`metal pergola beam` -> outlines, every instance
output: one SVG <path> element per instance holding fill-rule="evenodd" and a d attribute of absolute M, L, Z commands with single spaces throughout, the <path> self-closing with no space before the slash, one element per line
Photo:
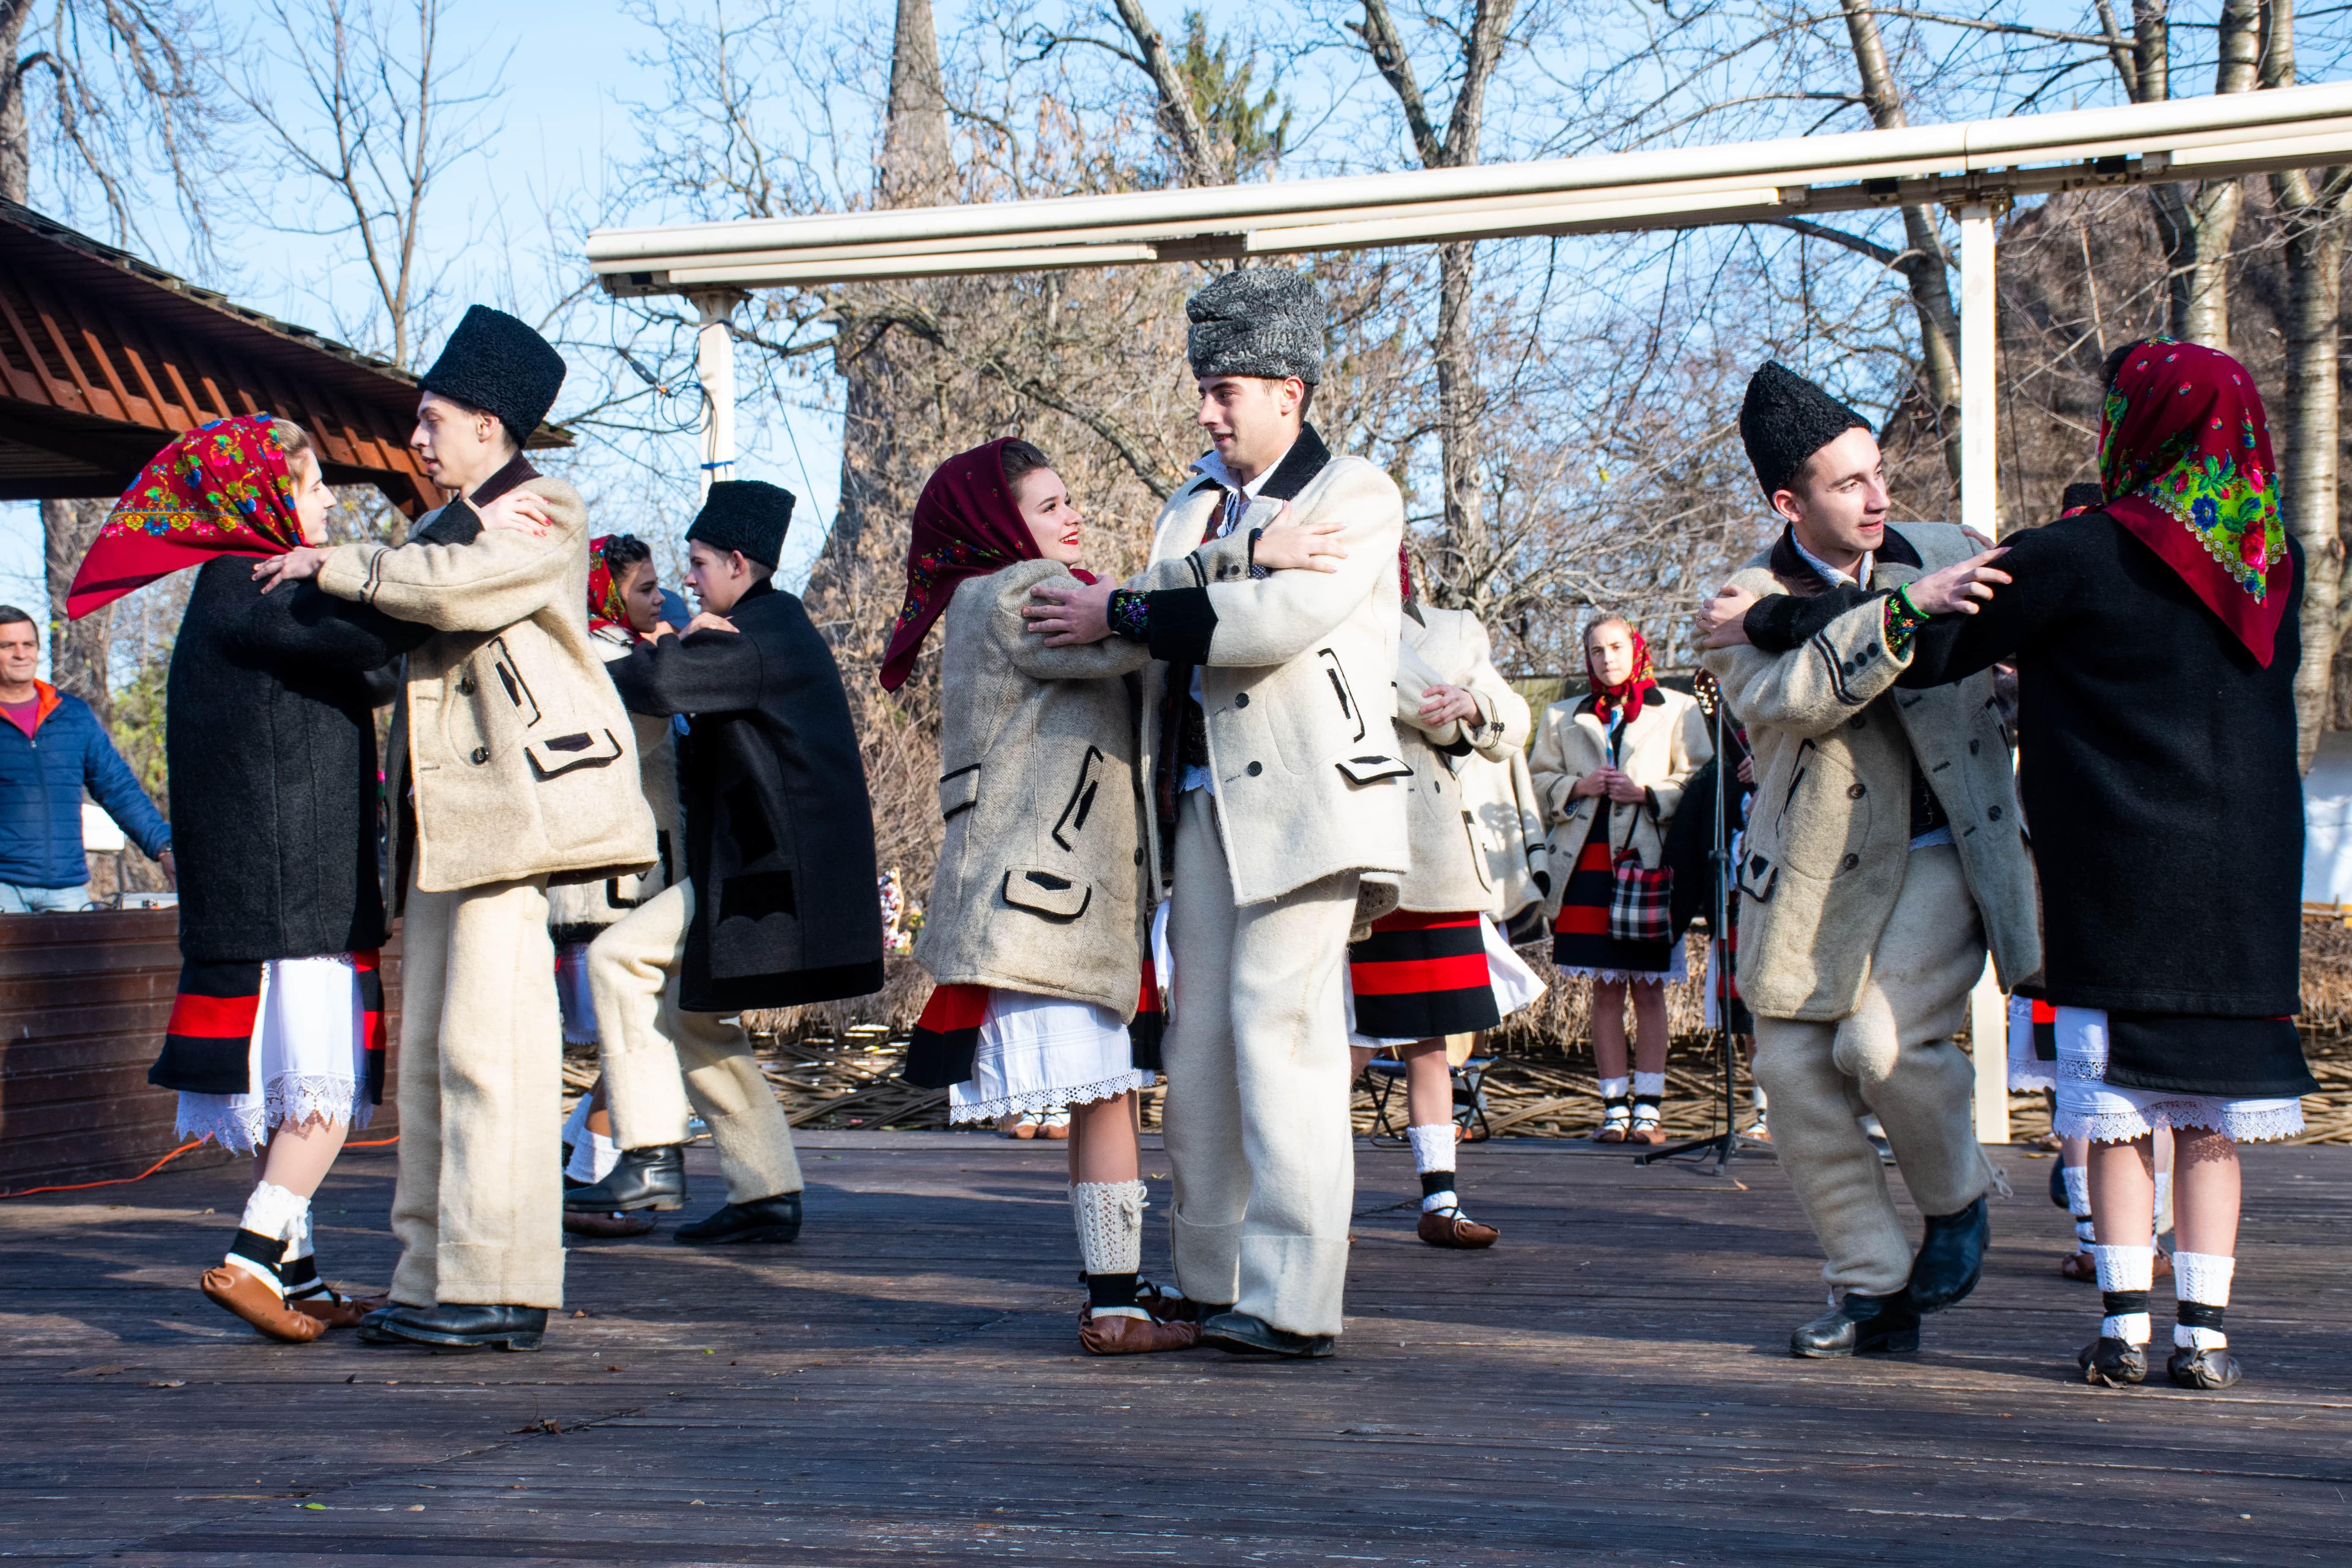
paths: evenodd
<path fill-rule="evenodd" d="M 1449 240 L 1638 231 L 1863 210 L 1902 204 L 1994 205 L 2070 188 L 2227 175 L 2352 160 L 2352 84 L 2330 84 L 2102 110 L 1570 159 L 1181 190 L 595 231 L 587 256 L 603 286 L 614 294 L 658 294 L 1118 265 L 1217 260 Z"/>

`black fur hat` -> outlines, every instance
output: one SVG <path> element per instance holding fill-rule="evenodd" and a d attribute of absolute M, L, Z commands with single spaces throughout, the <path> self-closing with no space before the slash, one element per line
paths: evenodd
<path fill-rule="evenodd" d="M 724 480 L 712 483 L 700 510 L 685 537 L 690 542 L 698 541 L 718 551 L 735 551 L 772 569 L 779 563 L 795 500 L 791 492 L 770 483 L 754 480 Z"/>
<path fill-rule="evenodd" d="M 470 306 L 431 368 L 418 380 L 421 388 L 498 416 L 520 447 L 550 411 L 567 374 L 567 365 L 559 353 L 525 322 L 502 311 L 478 304 Z"/>
<path fill-rule="evenodd" d="M 1808 458 L 1851 428 L 1871 429 L 1868 422 L 1850 407 L 1776 361 L 1769 361 L 1749 379 L 1739 419 L 1739 431 L 1758 479 L 1766 496 L 1790 488 Z"/>
<path fill-rule="evenodd" d="M 1234 375 L 1274 379 L 1296 377 L 1311 386 L 1320 382 L 1327 308 L 1319 289 L 1307 274 L 1284 268 L 1248 268 L 1221 275 L 1187 300 L 1188 359 L 1197 377 Z"/>

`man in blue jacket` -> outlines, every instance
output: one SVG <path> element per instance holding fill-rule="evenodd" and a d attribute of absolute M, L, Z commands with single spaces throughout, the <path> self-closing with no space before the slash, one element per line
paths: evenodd
<path fill-rule="evenodd" d="M 16 607 L 0 605 L 0 914 L 79 910 L 88 904 L 89 874 L 81 835 L 81 808 L 84 787 L 140 847 L 174 877 L 170 831 L 88 704 L 35 678 L 40 649 L 33 617 Z"/>

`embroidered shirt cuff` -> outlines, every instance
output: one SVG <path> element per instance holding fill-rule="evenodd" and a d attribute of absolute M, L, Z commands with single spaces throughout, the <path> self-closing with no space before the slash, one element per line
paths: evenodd
<path fill-rule="evenodd" d="M 1154 590 L 1148 596 L 1146 642 L 1153 658 L 1165 661 L 1197 665 L 1207 663 L 1217 616 L 1206 587 Z"/>
<path fill-rule="evenodd" d="M 1149 595 L 1141 592 L 1119 589 L 1112 592 L 1106 609 L 1107 619 L 1112 633 L 1126 640 L 1148 643 L 1150 621 Z"/>
<path fill-rule="evenodd" d="M 1907 657 L 1914 636 L 1928 618 L 1914 605 L 1906 586 L 1885 598 L 1884 615 L 1885 639 L 1890 653 L 1899 659 Z"/>

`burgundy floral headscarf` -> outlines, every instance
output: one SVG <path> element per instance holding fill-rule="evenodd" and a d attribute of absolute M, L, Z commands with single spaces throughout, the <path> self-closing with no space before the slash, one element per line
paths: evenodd
<path fill-rule="evenodd" d="M 2293 582 L 2265 413 L 2252 378 L 2237 360 L 2217 350 L 2158 338 L 2135 348 L 2117 373 L 2105 400 L 2099 447 L 2104 510 L 2165 561 L 2267 668 Z"/>
<path fill-rule="evenodd" d="M 1031 529 L 1020 514 L 1003 474 L 1002 450 L 1010 438 L 997 439 L 949 458 L 929 477 L 914 510 L 908 559 L 908 590 L 881 666 L 880 681 L 885 690 L 896 690 L 907 679 L 930 627 L 947 607 L 957 587 L 969 577 L 990 575 L 1019 562 L 1041 558 Z"/>
<path fill-rule="evenodd" d="M 68 592 L 68 616 L 74 620 L 165 575 L 231 553 L 260 558 L 285 553 L 302 542 L 294 506 L 296 485 L 271 426 L 276 416 L 261 413 L 218 421 L 179 435 L 152 458 L 121 496 L 93 542 Z"/>

